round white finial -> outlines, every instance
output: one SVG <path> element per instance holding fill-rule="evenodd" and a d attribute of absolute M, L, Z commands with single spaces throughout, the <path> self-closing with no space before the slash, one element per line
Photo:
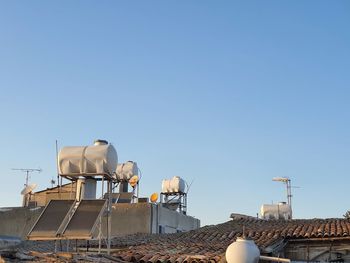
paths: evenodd
<path fill-rule="evenodd" d="M 226 261 L 229 263 L 257 263 L 259 262 L 260 252 L 253 240 L 248 240 L 244 238 L 243 238 L 238 237 L 236 241 L 229 245 L 226 251 Z"/>

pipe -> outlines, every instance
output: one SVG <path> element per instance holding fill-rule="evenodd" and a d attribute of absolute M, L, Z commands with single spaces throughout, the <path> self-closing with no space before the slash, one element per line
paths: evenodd
<path fill-rule="evenodd" d="M 260 259 L 263 260 L 269 261 L 280 262 L 286 262 L 290 263 L 291 262 L 290 259 L 281 258 L 273 257 L 264 256 L 260 256 Z"/>

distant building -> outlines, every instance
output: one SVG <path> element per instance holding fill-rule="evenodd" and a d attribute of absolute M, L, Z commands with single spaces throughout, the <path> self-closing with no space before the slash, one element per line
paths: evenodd
<path fill-rule="evenodd" d="M 119 195 L 117 203 L 112 204 L 112 219 L 111 223 L 112 231 L 112 236 L 120 236 L 140 233 L 144 234 L 173 233 L 184 232 L 200 228 L 200 220 L 180 212 L 169 209 L 163 204 L 159 203 L 157 204 L 148 202 L 148 198 L 139 198 L 137 203 L 132 203 L 132 193 L 116 193 L 111 196 Z M 28 207 L 20 207 L 0 208 L 0 235 L 20 238 L 25 239 L 27 235 L 46 205 L 52 200 L 75 200 L 76 196 L 76 183 L 65 184 L 60 187 L 55 187 L 32 193 L 29 196 Z M 106 233 L 106 223 L 104 217 L 103 222 L 103 232 Z M 115 203 L 116 198 L 112 198 Z"/>
<path fill-rule="evenodd" d="M 29 199 L 28 206 L 31 207 L 42 206 L 46 206 L 49 202 L 51 200 L 75 200 L 76 184 L 77 183 L 73 182 L 71 183 L 65 184 L 60 187 L 55 187 L 49 188 L 30 194 Z"/>

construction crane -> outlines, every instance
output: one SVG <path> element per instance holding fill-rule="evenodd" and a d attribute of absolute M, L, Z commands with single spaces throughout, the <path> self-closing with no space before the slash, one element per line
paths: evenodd
<path fill-rule="evenodd" d="M 26 173 L 26 182 L 24 186 L 26 186 L 24 187 L 28 186 L 29 177 L 29 173 L 34 172 L 38 172 L 38 173 L 42 172 L 42 169 L 41 168 L 35 169 L 37 168 L 12 168 L 12 170 L 14 170 L 21 171 Z"/>

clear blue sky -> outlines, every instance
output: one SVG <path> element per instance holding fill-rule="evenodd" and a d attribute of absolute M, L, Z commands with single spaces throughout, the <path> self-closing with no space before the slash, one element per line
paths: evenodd
<path fill-rule="evenodd" d="M 1 1 L 0 6 L 0 77 L 1 99 L 0 107 L 1 127 L 0 175 L 2 180 L 0 206 L 13 206 L 22 204 L 20 194 L 24 181 L 24 174 L 10 169 L 14 167 L 42 167 L 43 173 L 32 175 L 31 182 L 39 183 L 39 190 L 48 187 L 51 177 L 56 177 L 55 154 L 55 139 L 62 145 L 87 145 L 97 138 L 107 139 L 116 146 L 120 161 L 136 160 L 143 172 L 142 194 L 146 196 L 160 189 L 162 179 L 178 175 L 194 182 L 189 195 L 189 213 L 201 219 L 204 225 L 227 221 L 231 212 L 257 214 L 261 204 L 285 200 L 284 186 L 270 180 L 275 176 L 289 176 L 294 184 L 302 188 L 294 189 L 294 215 L 299 218 L 328 217 L 341 217 L 350 207 L 348 192 L 350 181 L 350 3 L 346 1 L 202 1 Z"/>

